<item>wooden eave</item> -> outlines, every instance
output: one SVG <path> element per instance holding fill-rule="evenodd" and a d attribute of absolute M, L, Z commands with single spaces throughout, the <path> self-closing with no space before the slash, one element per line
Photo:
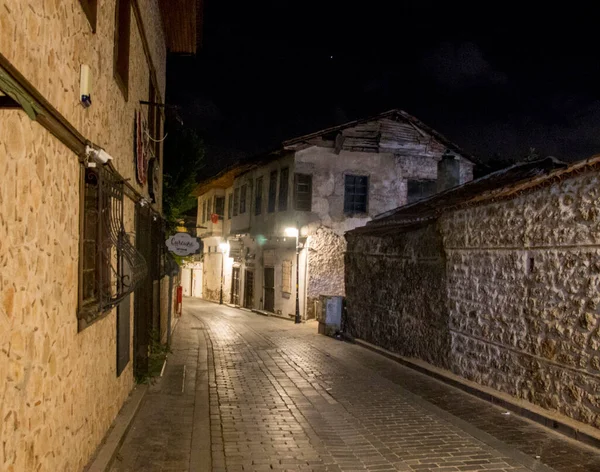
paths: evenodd
<path fill-rule="evenodd" d="M 238 167 L 232 169 L 228 169 L 225 171 L 220 173 L 215 177 L 211 179 L 201 183 L 194 189 L 191 195 L 197 197 L 202 195 L 206 193 L 210 190 L 216 188 L 225 189 L 233 186 L 234 180 L 240 171 Z"/>
<path fill-rule="evenodd" d="M 164 27 L 167 46 L 169 52 L 180 54 L 195 54 L 201 45 L 203 13 L 203 0 L 159 0 L 159 5 Z"/>
<path fill-rule="evenodd" d="M 472 155 L 466 152 L 453 142 L 432 128 L 423 123 L 415 117 L 400 109 L 393 109 L 376 115 L 352 121 L 339 125 L 323 129 L 313 133 L 308 134 L 284 141 L 283 144 L 284 149 L 293 150 L 300 150 L 315 144 L 316 140 L 324 136 L 331 135 L 362 124 L 387 118 L 393 120 L 406 122 L 413 126 L 417 132 L 421 134 L 425 133 L 431 136 L 441 144 L 457 154 L 475 164 L 480 164 L 479 160 Z"/>

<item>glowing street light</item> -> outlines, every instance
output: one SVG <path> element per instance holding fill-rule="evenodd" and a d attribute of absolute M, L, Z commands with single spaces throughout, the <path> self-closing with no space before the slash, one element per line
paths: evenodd
<path fill-rule="evenodd" d="M 225 253 L 229 251 L 229 243 L 227 242 L 223 242 L 218 245 L 219 251 L 222 255 L 221 273 L 220 288 L 220 297 L 219 304 L 223 304 L 223 289 L 224 267 L 224 261 Z"/>
<path fill-rule="evenodd" d="M 299 303 L 299 239 L 299 231 L 297 227 L 289 227 L 284 229 L 284 235 L 288 237 L 295 237 L 296 241 L 296 301 L 295 316 L 294 320 L 296 324 L 301 322 L 300 316 Z"/>

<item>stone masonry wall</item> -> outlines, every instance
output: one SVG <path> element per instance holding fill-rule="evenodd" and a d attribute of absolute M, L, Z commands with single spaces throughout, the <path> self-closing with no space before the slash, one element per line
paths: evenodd
<path fill-rule="evenodd" d="M 307 318 L 311 319 L 316 317 L 314 312 L 315 302 L 322 295 L 344 295 L 344 253 L 346 249 L 346 242 L 343 236 L 324 226 L 320 226 L 307 238 L 308 256 L 307 309 Z"/>
<path fill-rule="evenodd" d="M 449 326 L 452 338 L 451 367 L 454 372 L 467 378 L 561 413 L 596 427 L 600 427 L 600 271 L 600 179 L 597 173 L 588 172 L 510 200 L 460 210 L 443 217 L 440 221 L 447 255 Z"/>
<path fill-rule="evenodd" d="M 0 110 L 0 173 L 5 177 L 0 186 L 0 379 L 2 383 L 0 390 L 0 470 L 12 472 L 31 471 L 80 471 L 85 466 L 126 399 L 134 384 L 131 361 L 118 378 L 116 374 L 116 317 L 114 311 L 81 332 L 77 331 L 77 304 L 79 241 L 80 167 L 77 156 L 21 111 Z M 78 131 L 112 155 L 117 170 L 145 196 L 148 190 L 136 184 L 133 162 L 133 118 L 141 100 L 148 100 L 150 71 L 133 11 L 131 16 L 129 98 L 125 100 L 113 77 L 114 1 L 98 1 L 97 31 L 93 34 L 78 0 L 52 1 L 0 0 L 0 51 Z M 164 97 L 166 51 L 162 34 L 157 0 L 141 0 L 140 5 L 153 57 Z M 92 81 L 92 106 L 85 110 L 79 103 L 79 77 L 81 63 L 90 65 Z M 134 204 L 125 198 L 124 207 L 126 232 L 134 232 Z"/>
<path fill-rule="evenodd" d="M 450 349 L 450 335 L 448 330 L 445 283 L 445 261 L 440 235 L 434 223 L 424 228 L 388 237 L 373 237 L 348 234 L 348 249 L 345 256 L 346 268 L 346 286 L 347 320 L 345 329 L 352 335 L 405 356 L 420 358 L 441 367 L 448 367 L 448 357 Z"/>
<path fill-rule="evenodd" d="M 140 110 L 147 116 L 148 109 L 138 103 L 149 98 L 149 69 L 135 15 L 131 10 L 130 41 L 129 96 L 126 102 L 113 76 L 113 52 L 114 44 L 115 0 L 98 1 L 97 28 L 94 34 L 78 0 L 49 1 L 45 0 L 0 0 L 0 51 L 76 129 L 115 158 L 114 164 L 121 174 L 144 195 L 148 195 L 147 186 L 143 187 L 137 183 L 132 162 L 134 112 Z M 140 7 L 163 98 L 165 97 L 166 49 L 157 0 L 139 0 Z M 86 109 L 79 103 L 80 64 L 89 64 L 92 84 L 92 106 Z"/>
<path fill-rule="evenodd" d="M 3 445 L 0 461 L 0 471 L 36 471 L 81 470 L 102 438 L 133 386 L 132 362 L 120 376 L 116 377 L 116 321 L 115 312 L 81 332 L 77 332 L 77 316 L 79 214 L 76 210 L 79 200 L 79 163 L 68 149 L 22 112 L 3 110 L 0 131 L 0 173 L 11 178 L 0 184 L 0 380 L 0 441 Z M 126 203 L 127 229 L 131 232 L 133 206 Z"/>

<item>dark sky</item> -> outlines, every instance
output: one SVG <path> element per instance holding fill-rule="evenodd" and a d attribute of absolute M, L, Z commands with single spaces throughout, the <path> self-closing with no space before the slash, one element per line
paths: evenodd
<path fill-rule="evenodd" d="M 203 47 L 196 58 L 169 58 L 168 101 L 182 106 L 180 113 L 186 125 L 195 126 L 207 145 L 207 174 L 236 156 L 260 152 L 285 139 L 393 108 L 403 108 L 483 160 L 498 155 L 503 158 L 523 157 L 531 146 L 543 154 L 567 160 L 581 159 L 600 151 L 600 43 L 595 12 L 564 4 L 561 11 L 548 11 L 548 4 L 535 9 L 522 3 L 483 2 L 461 7 L 451 2 L 409 1 L 316 2 L 283 0 L 263 2 L 206 0 Z"/>

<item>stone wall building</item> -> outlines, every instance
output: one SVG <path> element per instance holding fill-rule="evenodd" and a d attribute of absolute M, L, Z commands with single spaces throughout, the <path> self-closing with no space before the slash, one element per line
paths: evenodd
<path fill-rule="evenodd" d="M 346 255 L 347 329 L 352 335 L 406 356 L 418 358 L 483 385 L 600 428 L 600 295 L 600 156 L 567 167 L 551 158 L 510 168 L 417 203 L 383 214 L 367 225 L 347 234 L 348 250 Z"/>
<path fill-rule="evenodd" d="M 284 142 L 276 151 L 241 162 L 199 186 L 195 193 L 198 197 L 198 226 L 205 227 L 197 232 L 204 242 L 202 293 L 203 298 L 266 311 L 294 317 L 296 301 L 296 275 L 298 271 L 300 316 L 311 319 L 318 310 L 319 295 L 344 295 L 344 232 L 363 225 L 375 215 L 434 193 L 440 184 L 453 186 L 471 180 L 473 164 L 458 147 L 413 117 L 400 110 L 393 110 L 376 116 L 327 129 Z M 296 238 L 289 229 L 299 231 L 299 254 L 296 258 Z M 439 179 L 438 170 L 441 164 L 446 170 L 444 179 Z M 223 255 L 224 241 L 230 245 Z"/>
<path fill-rule="evenodd" d="M 167 50 L 194 53 L 196 45 L 195 1 L 189 1 L 190 10 L 180 11 L 155 0 L 88 0 L 42 1 L 0 0 L 0 252 L 0 444 L 0 471 L 79 471 L 85 466 L 135 384 L 134 374 L 145 374 L 150 330 L 164 330 L 168 282 L 164 274 L 161 247 L 162 147 L 146 137 L 160 138 L 163 133 L 163 116 L 161 110 L 140 102 L 164 103 Z M 175 37 L 165 33 L 171 21 L 182 23 Z"/>

